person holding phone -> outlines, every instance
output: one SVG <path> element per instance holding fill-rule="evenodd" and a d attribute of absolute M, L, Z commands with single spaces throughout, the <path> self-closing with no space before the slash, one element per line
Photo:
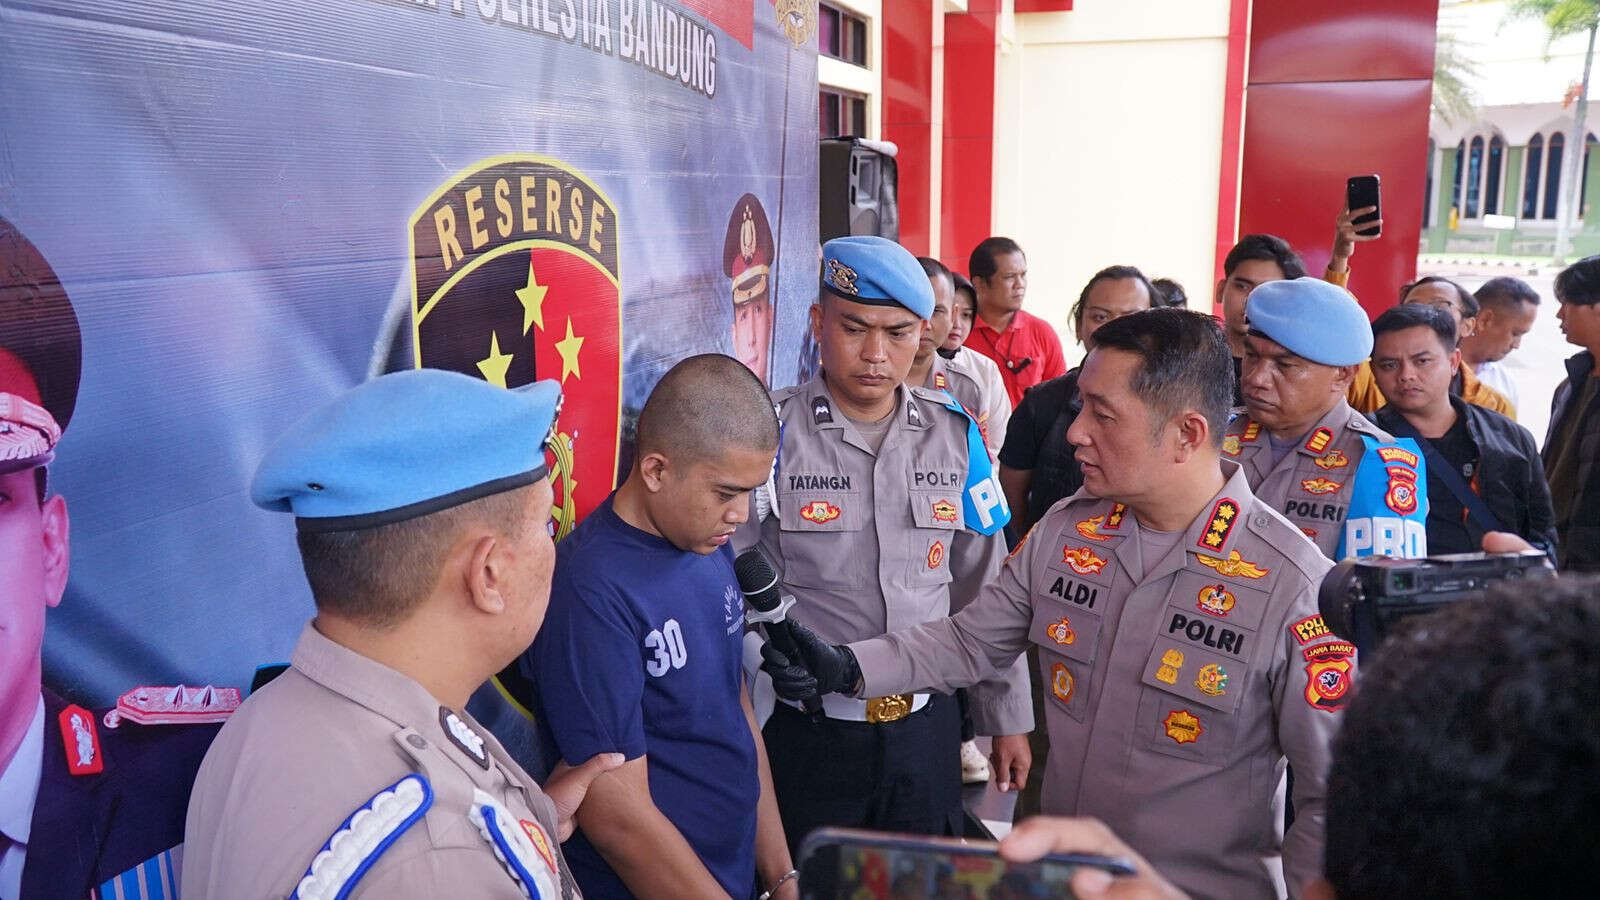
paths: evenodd
<path fill-rule="evenodd" d="M 1208 315 L 1176 309 L 1151 309 L 1123 317 L 1100 327 L 1079 379 L 1085 406 L 1068 433 L 1085 473 L 1084 490 L 1051 509 L 971 604 L 953 616 L 843 647 L 797 627 L 798 662 L 767 646 L 762 651 L 779 693 L 823 690 L 858 695 L 900 690 L 948 690 L 983 679 L 1037 646 L 1051 748 L 1044 779 L 1044 813 L 1099 817 L 1143 852 L 1153 865 L 1187 891 L 1209 897 L 1268 898 L 1279 896 L 1267 864 L 1280 853 L 1291 897 L 1321 871 L 1325 774 L 1329 744 L 1356 679 L 1355 648 L 1329 632 L 1317 611 L 1317 590 L 1332 562 L 1252 491 L 1242 469 L 1221 454 L 1231 388 L 1229 352 L 1218 324 Z M 1285 759 L 1294 769 L 1294 822 L 1279 842 L 1273 799 Z"/>

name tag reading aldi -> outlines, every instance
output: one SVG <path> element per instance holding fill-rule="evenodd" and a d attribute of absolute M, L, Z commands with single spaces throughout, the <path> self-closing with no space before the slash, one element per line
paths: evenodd
<path fill-rule="evenodd" d="M 1425 462 L 1415 441 L 1409 438 L 1398 438 L 1392 443 L 1384 443 L 1363 435 L 1365 450 L 1357 468 L 1337 558 L 1380 556 L 1419 558 L 1427 556 L 1426 520 L 1428 512 Z"/>

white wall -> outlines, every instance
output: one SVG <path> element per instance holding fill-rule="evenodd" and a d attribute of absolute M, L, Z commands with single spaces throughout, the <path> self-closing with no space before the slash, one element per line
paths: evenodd
<path fill-rule="evenodd" d="M 1195 308 L 1211 308 L 1229 9 L 1228 0 L 1077 0 L 1070 12 L 1016 14 L 1011 42 L 1003 42 L 997 91 L 992 232 L 1015 237 L 1028 253 L 1030 274 L 1027 308 L 1056 326 L 1072 359 L 1076 354 L 1066 313 L 1093 272 L 1110 264 L 1136 264 L 1151 277 L 1171 277 L 1183 284 Z"/>

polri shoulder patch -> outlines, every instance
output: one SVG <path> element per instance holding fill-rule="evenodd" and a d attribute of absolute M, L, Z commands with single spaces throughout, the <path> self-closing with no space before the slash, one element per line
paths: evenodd
<path fill-rule="evenodd" d="M 314 858 L 291 896 L 291 900 L 333 900 L 347 897 L 356 883 L 388 848 L 431 807 L 434 795 L 429 783 L 422 775 L 413 773 L 380 791 L 345 819 Z"/>

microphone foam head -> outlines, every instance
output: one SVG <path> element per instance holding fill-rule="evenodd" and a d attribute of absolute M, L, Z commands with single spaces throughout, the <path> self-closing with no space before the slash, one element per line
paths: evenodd
<path fill-rule="evenodd" d="M 735 574 L 747 602 L 758 611 L 767 612 L 776 609 L 781 600 L 777 574 L 771 564 L 758 548 L 752 548 L 738 555 L 735 560 Z"/>

